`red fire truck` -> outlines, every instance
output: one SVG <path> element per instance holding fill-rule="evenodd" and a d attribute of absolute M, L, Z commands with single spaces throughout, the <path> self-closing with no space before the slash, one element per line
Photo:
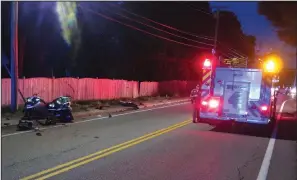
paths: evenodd
<path fill-rule="evenodd" d="M 213 125 L 216 125 L 221 123 L 230 122 L 238 124 L 247 123 L 268 125 L 272 125 L 275 120 L 276 104 L 276 100 L 277 93 L 272 93 L 274 73 L 272 73 L 276 66 L 275 61 L 268 61 L 263 64 L 264 69 L 247 68 L 217 67 L 213 64 L 211 59 L 205 59 L 203 66 L 203 74 L 201 80 L 199 92 L 194 104 L 193 119 L 193 123 L 205 123 Z"/>

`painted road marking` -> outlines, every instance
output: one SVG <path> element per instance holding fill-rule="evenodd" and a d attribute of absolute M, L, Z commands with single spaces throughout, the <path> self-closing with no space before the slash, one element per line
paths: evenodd
<path fill-rule="evenodd" d="M 145 135 L 129 141 L 119 144 L 103 150 L 94 153 L 74 160 L 68 162 L 49 169 L 40 172 L 21 179 L 22 180 L 29 180 L 34 179 L 41 180 L 49 178 L 70 170 L 83 165 L 99 159 L 112 154 L 128 148 L 141 143 L 148 140 L 169 132 L 187 125 L 191 123 L 191 120 L 187 120 L 182 122 L 154 132 Z"/>
<path fill-rule="evenodd" d="M 177 103 L 173 102 L 171 104 L 159 107 L 152 108 L 148 109 L 138 110 L 124 113 L 112 115 L 114 117 L 121 116 L 138 113 L 143 112 L 151 111 L 165 108 L 177 106 L 184 105 L 184 104 L 188 104 L 190 102 L 181 102 Z M 109 117 L 107 116 L 102 117 L 96 118 L 84 120 L 83 121 L 79 121 L 68 124 L 67 125 L 68 126 L 75 125 L 77 124 L 89 122 L 99 120 L 108 119 Z M 32 130 L 28 131 L 24 131 L 13 133 L 5 134 L 0 137 L 2 138 L 17 135 L 33 132 L 35 132 L 35 130 Z M 64 125 L 57 125 L 48 127 L 42 128 L 38 129 L 40 130 L 43 130 L 55 128 L 59 127 L 63 127 L 66 125 Z"/>
<path fill-rule="evenodd" d="M 266 180 L 267 178 L 268 173 L 270 164 L 272 157 L 273 152 L 276 139 L 277 131 L 278 121 L 281 117 L 281 114 L 283 110 L 285 103 L 289 100 L 287 100 L 283 102 L 280 108 L 280 111 L 277 118 L 275 126 L 273 130 L 273 132 L 268 144 L 261 166 L 257 179 L 258 180 Z"/>

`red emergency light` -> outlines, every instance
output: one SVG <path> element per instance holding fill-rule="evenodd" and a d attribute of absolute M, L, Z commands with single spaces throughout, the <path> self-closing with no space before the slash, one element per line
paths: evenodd
<path fill-rule="evenodd" d="M 211 65 L 211 60 L 209 59 L 205 59 L 204 63 L 203 64 L 203 69 L 211 69 L 212 63 Z"/>

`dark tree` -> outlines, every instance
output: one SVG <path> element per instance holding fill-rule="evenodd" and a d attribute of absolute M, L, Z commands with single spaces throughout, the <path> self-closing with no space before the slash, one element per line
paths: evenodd
<path fill-rule="evenodd" d="M 71 69 L 77 77 L 92 77 L 148 81 L 158 81 L 178 79 L 187 80 L 199 79 L 200 70 L 196 65 L 204 54 L 210 54 L 213 47 L 215 28 L 215 20 L 208 2 L 78 2 L 77 20 L 80 28 L 80 45 L 76 55 L 76 68 Z M 24 52 L 23 73 L 25 77 L 48 76 L 53 75 L 57 77 L 65 76 L 65 70 L 69 67 L 71 48 L 67 46 L 61 35 L 60 28 L 53 2 L 21 2 L 20 7 L 20 13 L 19 36 L 24 45 Z M 222 12 L 218 40 L 223 43 L 217 48 L 225 53 L 230 51 L 227 46 L 252 57 L 254 46 L 254 38 L 246 35 L 242 32 L 240 24 L 235 15 L 229 12 Z M 9 44 L 9 9 L 6 23 L 0 27 L 7 38 L 2 39 L 2 44 Z M 156 35 L 197 47 L 190 47 L 161 39 L 134 29 L 135 27 Z M 150 25 L 182 37 L 178 37 L 146 26 Z M 163 26 L 153 23 L 138 16 L 140 15 L 163 24 Z M 9 55 L 9 46 L 4 46 L 4 52 Z M 179 29 L 190 33 L 181 33 L 171 28 Z M 203 11 L 197 11 L 188 7 L 189 5 Z M 137 14 L 137 16 L 128 13 L 121 8 Z M 104 19 L 101 15 L 114 19 Z M 127 27 L 120 22 L 134 27 Z M 147 25 L 141 24 L 134 21 L 139 21 Z M 171 29 L 163 27 L 170 25 Z M 198 37 L 188 34 L 193 33 Z M 46 9 L 35 7 L 46 7 Z"/>
<path fill-rule="evenodd" d="M 262 1 L 264 2 L 259 2 L 258 8 L 258 12 L 266 17 L 272 24 L 274 26 L 280 40 L 284 41 L 287 44 L 296 48 L 296 59 L 297 57 L 297 6 L 297 2 L 266 2 Z M 286 85 L 292 85 L 294 80 L 294 77 L 296 77 L 296 68 L 295 66 L 295 70 L 289 70 L 283 69 L 283 70 L 280 75 L 281 76 L 281 80 L 280 81 Z"/>
<path fill-rule="evenodd" d="M 218 32 L 218 40 L 224 43 L 220 43 L 218 44 L 222 46 L 219 46 L 221 50 L 230 56 L 234 56 L 238 57 L 240 55 L 247 56 L 251 62 L 255 57 L 255 50 L 256 38 L 253 36 L 249 35 L 245 35 L 243 31 L 240 23 L 237 17 L 233 12 L 225 11 L 221 11 L 220 14 L 220 24 Z"/>
<path fill-rule="evenodd" d="M 297 19 L 296 21 L 297 15 L 297 2 L 266 2 L 262 1 L 264 2 L 260 2 L 259 1 L 258 12 L 266 17 L 272 24 L 274 26 L 279 38 L 288 44 L 292 46 L 297 47 Z"/>

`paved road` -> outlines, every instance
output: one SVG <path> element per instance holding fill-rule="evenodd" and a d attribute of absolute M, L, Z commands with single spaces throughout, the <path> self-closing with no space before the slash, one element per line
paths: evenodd
<path fill-rule="evenodd" d="M 238 134 L 227 133 L 228 128 L 216 128 L 202 124 L 193 124 L 188 121 L 191 116 L 191 108 L 190 104 L 169 107 L 114 117 L 109 119 L 94 120 L 87 122 L 43 130 L 42 136 L 37 136 L 34 132 L 12 135 L 8 135 L 9 131 L 5 132 L 6 136 L 2 138 L 2 179 L 6 180 L 23 178 L 32 175 L 30 179 L 67 179 L 72 180 L 76 179 L 99 180 L 170 180 L 237 180 L 241 179 L 248 180 L 256 180 L 259 174 L 266 177 L 265 171 L 269 169 L 267 179 L 272 180 L 297 180 L 297 126 L 291 114 L 296 104 L 295 100 L 290 100 L 285 103 L 283 113 L 282 119 L 278 125 L 277 136 L 270 138 L 271 134 L 263 133 L 262 128 L 248 129 L 246 133 Z M 288 99 L 282 95 L 278 107 L 280 108 L 283 101 Z M 154 132 L 163 128 L 168 128 L 158 132 L 144 136 L 145 134 Z M 117 145 L 136 138 L 139 139 L 117 146 Z M 85 157 L 77 161 L 72 161 L 81 157 Z M 273 150 L 271 158 L 268 153 Z M 39 172 L 39 176 L 33 175 Z M 109 147 L 113 148 L 104 151 Z"/>

